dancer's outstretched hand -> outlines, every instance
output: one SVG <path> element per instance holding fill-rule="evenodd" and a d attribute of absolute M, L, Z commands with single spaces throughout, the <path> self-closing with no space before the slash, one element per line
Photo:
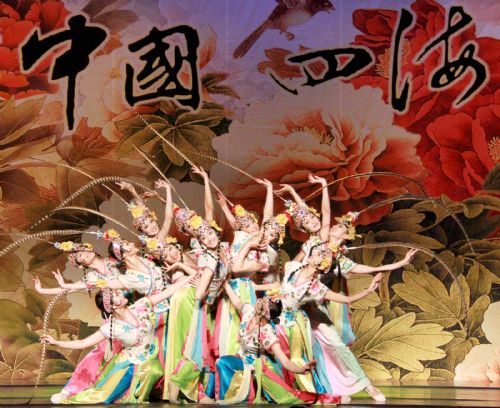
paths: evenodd
<path fill-rule="evenodd" d="M 317 184 L 322 184 L 320 185 L 325 186 L 327 185 L 327 181 L 324 178 L 316 176 L 311 173 L 310 172 L 308 176 L 308 180 L 310 183 Z"/>
<path fill-rule="evenodd" d="M 302 367 L 304 371 L 302 372 L 307 372 L 312 370 L 316 366 L 317 362 L 316 360 L 312 360 L 308 362 L 303 366 Z"/>
<path fill-rule="evenodd" d="M 368 288 L 369 293 L 370 292 L 374 292 L 378 287 L 383 276 L 383 274 L 379 272 L 372 280 Z"/>
<path fill-rule="evenodd" d="M 275 191 L 278 193 L 286 193 L 286 192 L 290 193 L 294 191 L 294 189 L 291 185 L 287 184 L 280 184 L 281 188 Z"/>
<path fill-rule="evenodd" d="M 208 179 L 208 175 L 201 165 L 200 167 L 198 167 L 194 165 L 193 164 L 192 169 L 194 173 L 199 175 L 203 177 L 204 179 Z"/>
<path fill-rule="evenodd" d="M 40 342 L 43 344 L 49 344 L 54 345 L 58 342 L 52 336 L 48 335 L 43 335 L 41 336 L 40 337 Z"/>
<path fill-rule="evenodd" d="M 121 182 L 116 182 L 116 186 L 117 184 L 122 190 L 133 191 L 134 189 L 133 185 L 131 183 L 124 181 L 119 181 Z"/>
<path fill-rule="evenodd" d="M 162 179 L 157 179 L 154 184 L 155 188 L 159 189 L 163 188 L 163 189 L 167 190 L 171 188 L 171 186 L 166 180 Z"/>
<path fill-rule="evenodd" d="M 35 276 L 33 279 L 34 285 L 35 290 L 39 293 L 43 292 L 42 291 L 41 283 L 38 277 Z"/>
<path fill-rule="evenodd" d="M 227 207 L 227 200 L 225 196 L 220 192 L 217 192 L 216 197 L 216 201 L 222 206 L 226 205 Z"/>
<path fill-rule="evenodd" d="M 410 249 L 406 254 L 402 261 L 404 265 L 408 265 L 413 259 L 415 255 L 418 251 L 417 249 Z"/>
<path fill-rule="evenodd" d="M 261 179 L 257 178 L 256 181 L 259 184 L 264 185 L 268 188 L 273 188 L 273 186 L 272 182 L 266 179 Z"/>
<path fill-rule="evenodd" d="M 60 272 L 58 268 L 56 272 L 52 271 L 52 273 L 54 276 L 57 282 L 61 288 L 66 289 L 66 283 L 64 280 L 64 278 Z"/>

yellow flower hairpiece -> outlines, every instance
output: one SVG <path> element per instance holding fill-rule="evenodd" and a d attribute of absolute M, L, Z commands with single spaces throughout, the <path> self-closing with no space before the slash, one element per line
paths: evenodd
<path fill-rule="evenodd" d="M 288 221 L 288 217 L 284 214 L 279 214 L 275 217 L 277 222 L 280 226 L 284 226 L 286 225 Z"/>
<path fill-rule="evenodd" d="M 112 239 L 119 238 L 120 236 L 120 234 L 114 229 L 108 229 L 107 232 L 108 237 Z"/>
<path fill-rule="evenodd" d="M 317 210 L 313 207 L 308 207 L 309 211 L 317 217 L 318 217 L 319 219 L 320 215 Z"/>
<path fill-rule="evenodd" d="M 202 225 L 203 221 L 202 217 L 197 215 L 192 217 L 189 220 L 189 226 L 193 229 L 197 229 Z"/>
<path fill-rule="evenodd" d="M 279 289 L 277 288 L 273 288 L 273 289 L 266 291 L 266 296 L 270 298 L 271 300 L 275 301 L 281 298 L 281 293 Z"/>
<path fill-rule="evenodd" d="M 221 230 L 222 232 L 222 228 L 218 226 L 218 225 L 215 220 L 212 220 L 210 224 L 214 229 L 220 232 Z"/>
<path fill-rule="evenodd" d="M 108 282 L 104 279 L 97 279 L 95 283 L 95 287 L 101 289 L 107 288 L 108 286 Z"/>
<path fill-rule="evenodd" d="M 165 239 L 165 243 L 168 244 L 174 244 L 178 242 L 176 238 L 171 236 L 167 236 Z"/>
<path fill-rule="evenodd" d="M 320 270 L 326 270 L 331 264 L 331 260 L 327 258 L 324 258 L 320 264 L 319 267 Z"/>
<path fill-rule="evenodd" d="M 158 247 L 159 241 L 155 238 L 146 238 L 146 245 L 149 250 L 150 250 L 154 249 Z"/>
<path fill-rule="evenodd" d="M 234 208 L 234 214 L 241 217 L 245 216 L 247 212 L 246 211 L 241 205 L 237 204 Z"/>
<path fill-rule="evenodd" d="M 73 249 L 74 245 L 75 244 L 71 241 L 67 241 L 60 243 L 59 248 L 60 250 L 65 251 L 70 251 Z"/>
<path fill-rule="evenodd" d="M 144 208 L 141 206 L 137 206 L 134 205 L 130 206 L 130 211 L 133 218 L 137 218 L 141 217 L 144 213 Z"/>

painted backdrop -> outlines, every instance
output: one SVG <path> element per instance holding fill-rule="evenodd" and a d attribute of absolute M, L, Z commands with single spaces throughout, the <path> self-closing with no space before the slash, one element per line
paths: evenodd
<path fill-rule="evenodd" d="M 84 210 L 58 211 L 43 217 L 93 178 L 109 176 L 131 177 L 150 187 L 160 174 L 136 151 L 140 148 L 157 168 L 169 178 L 188 206 L 201 211 L 203 189 L 187 162 L 157 134 L 174 144 L 193 162 L 209 170 L 212 179 L 231 200 L 259 213 L 264 201 L 264 188 L 242 173 L 212 159 L 216 157 L 258 177 L 293 185 L 303 198 L 315 190 L 307 181 L 309 171 L 334 182 L 329 191 L 335 215 L 361 210 L 357 239 L 351 245 L 389 241 L 415 242 L 438 254 L 458 279 L 454 280 L 433 257 L 419 253 L 410 267 L 385 275 L 380 290 L 352 306 L 352 325 L 357 338 L 351 347 L 372 379 L 428 380 L 441 379 L 499 381 L 500 355 L 500 247 L 498 239 L 500 200 L 500 137 L 498 132 L 500 109 L 500 6 L 496 0 L 453 1 L 243 0 L 1 0 L 0 5 L 0 207 L 1 249 L 24 237 L 20 234 L 66 229 L 92 232 L 105 225 L 103 217 Z M 70 267 L 65 257 L 47 241 L 29 240 L 0 258 L 0 384 L 33 383 L 40 369 L 42 318 L 49 300 L 34 292 L 32 278 L 37 275 L 45 286 L 56 286 L 51 271 L 61 269 L 68 279 L 80 279 L 81 272 Z M 87 293 L 68 296 L 54 305 L 48 331 L 64 339 L 82 338 L 94 331 L 101 321 Z M 131 219 L 115 185 L 108 183 L 85 190 L 66 204 L 100 211 L 130 226 Z M 42 380 L 57 384 L 67 379 L 84 352 L 50 348 L 43 366 Z M 374 266 L 400 259 L 403 248 L 361 249 L 349 253 L 357 261 Z M 293 257 L 303 236 L 291 228 L 283 249 Z M 369 277 L 350 280 L 351 292 L 367 284 Z M 367 172 L 393 172 L 398 177 L 372 174 L 357 178 L 346 177 Z M 53 235 L 47 240 L 82 239 L 78 231 L 73 237 Z M 311 195 L 310 204 L 318 208 L 318 195 Z M 102 252 L 101 244 L 86 236 Z M 161 204 L 151 202 L 161 215 Z M 284 203 L 276 197 L 277 211 Z M 403 194 L 407 199 L 390 200 Z"/>

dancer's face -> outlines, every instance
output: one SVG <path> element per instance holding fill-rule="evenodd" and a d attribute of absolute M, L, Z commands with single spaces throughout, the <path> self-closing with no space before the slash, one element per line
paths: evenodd
<path fill-rule="evenodd" d="M 328 270 L 332 260 L 332 252 L 328 250 L 326 251 L 319 248 L 317 249 L 313 249 L 308 259 L 308 263 L 313 266 L 321 272 Z M 326 266 L 324 263 L 325 259 L 328 264 Z"/>
<path fill-rule="evenodd" d="M 347 237 L 348 230 L 346 225 L 342 224 L 336 224 L 330 228 L 329 235 L 329 239 L 332 240 L 345 240 Z"/>
<path fill-rule="evenodd" d="M 82 265 L 80 266 L 88 267 L 96 257 L 96 253 L 92 251 L 88 250 L 84 250 L 80 251 L 77 251 L 75 255 L 75 259 L 77 264 Z"/>
<path fill-rule="evenodd" d="M 123 291 L 118 289 L 112 291 L 112 299 L 113 309 L 117 309 L 121 307 L 125 307 L 128 303 L 128 299 L 123 295 Z"/>
<path fill-rule="evenodd" d="M 165 262 L 170 265 L 174 264 L 175 262 L 179 262 L 181 259 L 181 252 L 177 246 L 173 245 L 166 245 L 164 249 L 163 248 L 162 256 Z"/>
<path fill-rule="evenodd" d="M 251 234 L 256 232 L 260 229 L 258 224 L 253 218 L 249 217 L 245 217 L 240 221 L 241 225 L 241 230 L 243 231 Z"/>
<path fill-rule="evenodd" d="M 145 217 L 141 225 L 141 231 L 145 234 L 150 237 L 153 237 L 157 235 L 159 231 L 159 227 L 157 221 L 153 219 L 150 217 Z"/>
<path fill-rule="evenodd" d="M 302 226 L 304 230 L 310 233 L 318 233 L 321 228 L 321 224 L 319 218 L 313 214 L 309 213 L 303 217 Z"/>
<path fill-rule="evenodd" d="M 212 249 L 216 248 L 219 243 L 219 238 L 216 232 L 213 228 L 208 228 L 201 234 L 200 238 L 200 242 L 207 247 L 207 248 Z"/>
<path fill-rule="evenodd" d="M 274 228 L 269 225 L 265 225 L 263 235 L 263 243 L 268 244 L 273 242 L 277 240 L 278 238 L 278 233 Z"/>
<path fill-rule="evenodd" d="M 128 241 L 124 240 L 123 240 L 121 244 L 121 246 L 124 257 L 131 256 L 133 256 L 137 254 L 139 250 L 134 244 Z"/>

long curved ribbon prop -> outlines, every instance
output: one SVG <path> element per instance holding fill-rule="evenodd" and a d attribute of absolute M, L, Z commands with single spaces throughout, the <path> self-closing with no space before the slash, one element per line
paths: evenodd
<path fill-rule="evenodd" d="M 133 144 L 134 149 L 151 165 L 160 176 L 161 177 L 166 181 L 175 193 L 185 208 L 189 210 L 189 208 L 184 201 L 181 196 L 173 186 L 169 180 L 154 163 L 144 152 L 134 145 Z"/>
<path fill-rule="evenodd" d="M 469 309 L 465 301 L 465 295 L 456 275 L 452 271 L 450 267 L 434 252 L 427 248 L 418 244 L 402 242 L 394 241 L 387 242 L 379 243 L 364 244 L 357 246 L 347 248 L 348 250 L 352 250 L 364 248 L 379 248 L 398 247 L 402 247 L 410 249 L 415 249 L 426 254 L 430 256 L 443 266 L 447 272 L 452 278 L 457 285 L 461 295 L 461 304 L 466 316 L 468 316 Z"/>
<path fill-rule="evenodd" d="M 82 230 L 64 229 L 66 230 L 57 230 L 43 231 L 32 234 L 25 234 L 24 237 L 19 240 L 15 241 L 0 251 L 0 258 L 6 255 L 19 246 L 28 241 L 32 239 L 43 239 L 43 237 L 51 236 L 56 235 L 79 235 L 86 232 Z M 13 236 L 18 235 L 22 234 L 15 234 L 5 233 L 1 235 L 9 235 Z"/>
<path fill-rule="evenodd" d="M 422 185 L 416 180 L 410 177 L 398 174 L 399 173 L 379 171 L 370 172 L 362 173 L 351 175 L 337 179 L 327 184 L 325 187 L 321 187 L 315 191 L 314 191 L 304 198 L 304 201 L 307 201 L 316 196 L 320 194 L 323 189 L 342 181 L 348 180 L 348 179 L 364 177 L 369 176 L 387 176 L 398 177 L 404 179 L 413 183 L 418 186 L 421 193 L 425 195 L 425 191 Z"/>
<path fill-rule="evenodd" d="M 410 195 L 412 194 L 405 194 L 400 196 L 396 197 L 389 198 L 373 204 L 359 211 L 360 214 L 369 210 L 399 201 L 405 200 L 424 201 L 430 201 L 435 205 L 439 206 L 446 211 L 448 215 L 452 217 L 461 230 L 471 250 L 474 254 L 476 253 L 472 246 L 471 241 L 466 231 L 464 226 L 461 222 L 458 217 L 447 208 L 444 205 L 441 200 L 432 198 L 433 197 Z"/>
<path fill-rule="evenodd" d="M 140 236 L 139 235 L 119 221 L 108 215 L 95 210 L 84 207 L 74 206 L 67 206 L 65 207 L 61 207 L 54 211 L 77 211 L 88 212 L 97 215 L 106 219 L 107 220 L 112 222 L 121 227 L 132 234 L 138 238 Z"/>
<path fill-rule="evenodd" d="M 257 182 L 257 178 L 252 175 L 244 170 L 228 162 L 218 158 L 205 154 L 197 152 L 194 152 L 190 151 L 189 153 L 215 161 L 232 169 L 237 171 L 253 180 L 253 181 Z M 284 202 L 286 201 L 283 197 L 278 194 L 273 190 L 273 194 Z"/>
<path fill-rule="evenodd" d="M 112 181 L 124 181 L 129 182 L 135 186 L 140 187 L 146 191 L 153 192 L 150 188 L 140 183 L 133 180 L 130 180 L 124 177 L 116 176 L 109 176 L 96 179 L 83 186 L 68 197 L 60 203 L 57 207 L 50 211 L 40 219 L 32 225 L 29 229 L 32 229 L 46 220 L 55 212 L 69 203 L 81 194 L 99 184 Z M 160 199 L 164 202 L 166 201 L 163 198 Z"/>
<path fill-rule="evenodd" d="M 171 148 L 184 159 L 187 163 L 193 167 L 196 167 L 192 161 L 179 149 L 159 132 L 150 125 L 143 117 L 140 113 L 136 112 L 139 117 L 150 130 L 151 130 L 158 136 Z M 235 206 L 227 198 L 213 181 L 209 179 L 210 185 L 220 194 L 224 197 L 231 206 Z"/>

